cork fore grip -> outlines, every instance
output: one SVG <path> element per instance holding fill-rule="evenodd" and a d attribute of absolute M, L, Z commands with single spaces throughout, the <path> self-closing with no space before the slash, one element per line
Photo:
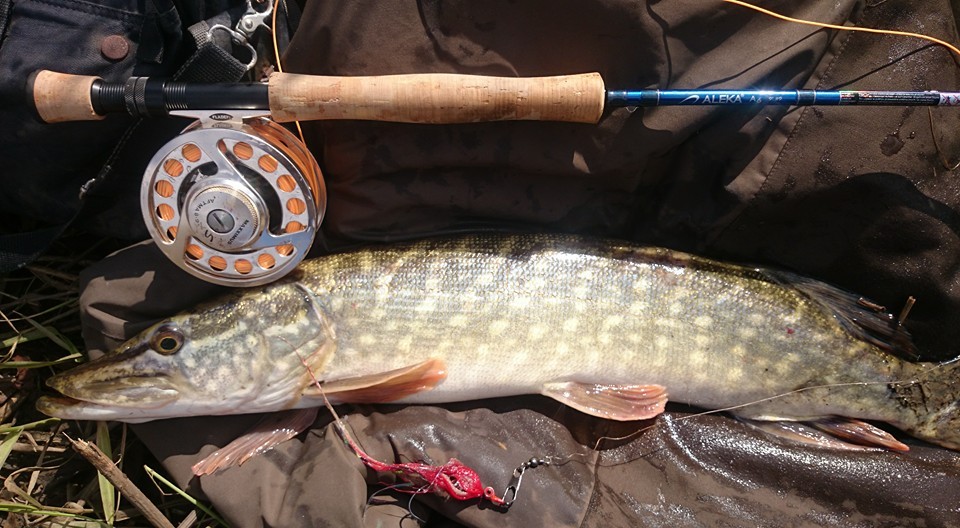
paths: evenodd
<path fill-rule="evenodd" d="M 91 98 L 91 87 L 98 77 L 66 74 L 44 70 L 37 73 L 32 79 L 32 96 L 35 108 L 43 121 L 49 123 L 88 120 L 98 120 L 104 118 L 95 112 Z"/>
<path fill-rule="evenodd" d="M 597 73 L 531 78 L 494 77 L 454 74 L 419 74 L 358 77 L 332 77 L 276 73 L 269 78 L 269 106 L 274 119 L 281 122 L 298 120 L 347 119 L 418 123 L 445 124 L 508 120 L 531 120 L 597 123 L 602 115 L 605 99 L 605 90 L 601 76 Z"/>

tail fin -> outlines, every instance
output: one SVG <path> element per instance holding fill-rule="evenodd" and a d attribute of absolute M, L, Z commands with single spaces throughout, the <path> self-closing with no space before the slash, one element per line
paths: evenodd
<path fill-rule="evenodd" d="M 944 363 L 923 363 L 915 364 L 915 381 L 908 381 L 891 385 L 891 389 L 904 409 L 906 418 L 905 423 L 900 425 L 905 431 L 919 438 L 960 452 L 960 357 Z"/>

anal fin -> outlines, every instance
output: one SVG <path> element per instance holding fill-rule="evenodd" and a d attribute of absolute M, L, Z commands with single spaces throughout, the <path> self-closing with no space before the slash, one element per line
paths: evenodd
<path fill-rule="evenodd" d="M 863 421 L 847 418 L 834 417 L 817 420 L 810 423 L 815 427 L 842 440 L 848 440 L 856 444 L 879 447 L 895 451 L 904 452 L 909 451 L 909 446 L 900 442 L 889 433 L 877 427 Z"/>
<path fill-rule="evenodd" d="M 794 442 L 830 449 L 861 451 L 874 451 L 880 449 L 885 449 L 904 452 L 909 450 L 908 446 L 896 440 L 892 435 L 874 426 L 861 421 L 845 418 L 831 417 L 803 422 L 787 421 L 764 421 L 742 418 L 741 420 L 769 434 Z"/>
<path fill-rule="evenodd" d="M 321 383 L 323 393 L 334 403 L 385 403 L 398 400 L 433 388 L 446 378 L 446 365 L 441 359 L 431 359 L 418 364 L 373 375 L 360 376 Z M 320 397 L 320 389 L 311 384 L 304 390 L 304 395 L 310 397 Z"/>
<path fill-rule="evenodd" d="M 261 419 L 251 430 L 231 442 L 222 448 L 209 455 L 192 467 L 194 475 L 199 476 L 208 475 L 227 468 L 241 465 L 252 457 L 263 453 L 292 438 L 309 427 L 316 419 L 318 412 L 318 408 L 307 408 L 270 414 Z"/>
<path fill-rule="evenodd" d="M 740 418 L 741 421 L 772 436 L 778 437 L 787 441 L 829 449 L 861 451 L 874 451 L 878 449 L 842 441 L 817 429 L 803 422 L 783 421 L 764 421 Z"/>
<path fill-rule="evenodd" d="M 612 385 L 590 384 L 575 382 L 546 383 L 541 390 L 542 394 L 587 414 L 607 419 L 622 421 L 629 421 L 649 419 L 655 417 L 663 412 L 668 399 L 665 387 L 653 384 L 645 385 Z"/>

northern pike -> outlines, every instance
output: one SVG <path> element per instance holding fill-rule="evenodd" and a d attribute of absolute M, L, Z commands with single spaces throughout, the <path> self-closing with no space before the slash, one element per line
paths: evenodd
<path fill-rule="evenodd" d="M 591 415 L 618 420 L 649 419 L 662 412 L 667 399 L 712 409 L 728 409 L 739 417 L 767 421 L 820 421 L 837 434 L 898 449 L 907 447 L 878 433 L 847 427 L 862 420 L 884 421 L 914 436 L 953 449 L 960 449 L 960 362 L 917 363 L 902 359 L 913 347 L 896 320 L 853 294 L 790 272 L 728 264 L 669 250 L 561 235 L 500 235 L 482 234 L 352 250 L 307 261 L 286 280 L 255 289 L 238 291 L 155 324 L 112 353 L 48 380 L 63 396 L 41 398 L 38 409 L 54 417 L 135 422 L 174 417 L 264 412 L 324 405 L 308 367 L 333 403 L 362 402 L 425 404 L 539 393 Z"/>

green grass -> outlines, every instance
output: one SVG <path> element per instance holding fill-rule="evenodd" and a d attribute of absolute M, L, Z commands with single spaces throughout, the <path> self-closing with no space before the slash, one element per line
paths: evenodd
<path fill-rule="evenodd" d="M 119 467 L 160 509 L 175 527 L 186 519 L 190 526 L 227 526 L 212 510 L 173 485 L 164 477 L 147 466 L 159 467 L 159 463 L 124 425 L 56 420 L 40 415 L 34 408 L 35 399 L 45 391 L 45 379 L 85 361 L 80 328 L 78 277 L 80 271 L 123 244 L 109 240 L 92 243 L 90 235 L 68 232 L 47 253 L 25 268 L 0 276 L 0 482 L 0 522 L 12 526 L 50 525 L 83 527 L 102 526 L 130 527 L 147 525 L 146 520 L 119 495 L 113 485 L 104 478 L 81 456 L 72 450 L 64 435 L 91 441 L 115 461 L 120 461 Z M 0 224 L 0 233 L 30 230 L 5 219 Z M 156 482 L 173 489 L 172 493 L 160 488 Z"/>
<path fill-rule="evenodd" d="M 218 515 L 215 511 L 201 503 L 191 496 L 186 492 L 167 479 L 160 473 L 145 465 L 144 469 L 150 477 L 170 490 L 191 504 L 196 508 L 201 511 L 220 526 L 228 526 L 228 523 Z"/>

